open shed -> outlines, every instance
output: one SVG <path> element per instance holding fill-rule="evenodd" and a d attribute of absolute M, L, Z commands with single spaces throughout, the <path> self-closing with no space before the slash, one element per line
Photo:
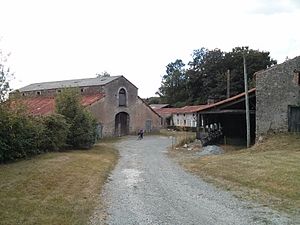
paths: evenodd
<path fill-rule="evenodd" d="M 197 113 L 198 126 L 197 133 L 197 139 L 205 139 L 212 142 L 218 139 L 223 138 L 224 142 L 234 144 L 246 144 L 246 121 L 245 98 L 245 92 L 240 94 L 224 100 L 208 105 L 200 109 Z M 249 100 L 250 116 L 250 128 L 251 142 L 253 143 L 255 140 L 255 119 L 256 101 L 255 88 L 248 91 Z"/>

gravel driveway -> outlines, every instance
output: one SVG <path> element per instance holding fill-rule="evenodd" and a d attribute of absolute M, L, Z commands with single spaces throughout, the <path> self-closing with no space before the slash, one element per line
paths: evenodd
<path fill-rule="evenodd" d="M 137 224 L 168 224 L 172 225 L 181 224 L 201 224 L 206 225 L 231 224 L 291 224 L 288 219 L 267 208 L 259 207 L 251 203 L 242 202 L 234 197 L 228 192 L 222 191 L 194 176 L 186 172 L 178 165 L 169 159 L 166 154 L 167 147 L 171 145 L 171 141 L 168 137 L 154 136 L 147 136 L 142 140 L 137 141 L 136 137 L 130 137 L 123 140 L 117 144 L 121 157 L 107 184 L 103 193 L 107 208 L 108 215 L 106 223 L 111 224 L 122 224 L 126 225 Z M 101 224 L 95 216 L 91 224 Z"/>

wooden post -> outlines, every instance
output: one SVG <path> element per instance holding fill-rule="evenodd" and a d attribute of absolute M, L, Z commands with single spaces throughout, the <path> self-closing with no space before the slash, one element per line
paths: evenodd
<path fill-rule="evenodd" d="M 244 82 L 245 94 L 245 98 L 246 116 L 246 121 L 247 139 L 247 148 L 251 147 L 250 146 L 250 119 L 249 106 L 248 89 L 247 72 L 246 64 L 246 60 L 245 51 L 243 52 L 243 56 L 244 74 Z"/>
<path fill-rule="evenodd" d="M 228 68 L 227 73 L 227 98 L 230 98 L 230 71 Z"/>

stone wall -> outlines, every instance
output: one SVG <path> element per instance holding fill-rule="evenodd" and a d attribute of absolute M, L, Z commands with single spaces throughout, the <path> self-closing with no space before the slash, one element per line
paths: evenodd
<path fill-rule="evenodd" d="M 160 129 L 161 123 L 161 119 L 159 115 L 154 112 L 151 108 L 138 97 L 138 91 L 137 87 L 136 87 L 124 77 L 122 76 L 104 85 L 81 87 L 76 88 L 82 95 L 86 95 L 98 93 L 104 93 L 105 97 L 88 107 L 97 120 L 100 125 L 101 123 L 102 131 L 102 136 L 115 136 L 115 119 L 117 114 L 121 112 L 126 112 L 129 116 L 129 133 L 137 133 L 141 129 L 150 131 L 154 131 Z M 58 88 L 56 89 L 40 90 L 23 92 L 19 95 L 26 97 L 31 98 L 29 97 L 46 96 L 44 97 L 54 96 L 63 89 Z M 119 106 L 119 92 L 122 87 L 126 92 L 126 106 Z"/>
<path fill-rule="evenodd" d="M 45 96 L 49 97 L 52 96 L 56 96 L 59 92 L 63 91 L 63 88 L 58 88 L 56 89 L 39 90 L 33 91 L 27 91 L 19 93 L 18 92 L 14 93 L 14 92 L 9 95 L 13 97 L 17 94 L 19 94 L 24 97 L 30 97 Z M 99 86 L 81 87 L 74 88 L 77 89 L 81 94 L 85 95 L 97 93 L 102 93 L 103 91 L 103 86 Z"/>
<path fill-rule="evenodd" d="M 299 82 L 300 60 L 300 56 L 283 63 L 272 67 L 263 71 L 256 72 L 256 138 L 269 132 L 288 132 L 288 105 L 300 105 L 300 89 Z"/>
<path fill-rule="evenodd" d="M 91 106 L 90 109 L 96 118 L 98 122 L 102 124 L 103 130 L 103 136 L 114 136 L 115 128 L 115 118 L 118 113 L 124 112 L 129 114 L 129 132 L 133 134 L 138 132 L 139 129 L 146 129 L 146 121 L 151 121 L 151 132 L 160 129 L 161 118 L 147 105 L 138 97 L 138 89 L 130 82 L 124 77 L 120 77 L 120 78 L 113 81 L 108 84 L 104 87 L 105 98 Z M 127 97 L 127 102 L 126 106 L 119 106 L 119 97 L 118 93 L 121 88 L 125 88 Z"/>

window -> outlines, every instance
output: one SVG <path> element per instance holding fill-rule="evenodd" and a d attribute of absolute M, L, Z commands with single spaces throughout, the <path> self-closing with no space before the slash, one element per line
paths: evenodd
<path fill-rule="evenodd" d="M 22 96 L 25 96 L 25 93 L 22 93 Z"/>
<path fill-rule="evenodd" d="M 184 120 L 184 125 L 186 125 L 186 120 Z"/>
<path fill-rule="evenodd" d="M 41 92 L 39 91 L 36 92 L 37 95 L 41 95 Z"/>
<path fill-rule="evenodd" d="M 294 80 L 293 80 L 299 87 L 300 85 L 300 71 L 298 70 L 294 70 Z"/>
<path fill-rule="evenodd" d="M 119 92 L 119 106 L 126 106 L 126 99 L 127 101 L 126 96 L 126 92 L 124 88 L 121 88 Z"/>
<path fill-rule="evenodd" d="M 84 89 L 81 89 L 81 92 L 84 92 Z"/>
<path fill-rule="evenodd" d="M 57 93 L 61 93 L 61 89 L 60 91 L 58 88 Z"/>

